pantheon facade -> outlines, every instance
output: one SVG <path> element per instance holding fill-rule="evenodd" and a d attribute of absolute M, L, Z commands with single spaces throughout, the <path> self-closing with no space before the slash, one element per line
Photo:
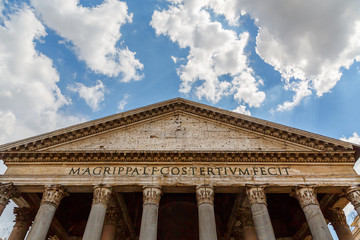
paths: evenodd
<path fill-rule="evenodd" d="M 340 240 L 354 239 L 342 210 L 349 202 L 360 212 L 360 178 L 352 168 L 360 155 L 360 146 L 271 122 L 182 99 L 177 98 L 36 136 L 0 146 L 0 157 L 8 167 L 6 173 L 0 176 L 0 216 L 11 199 L 17 206 L 14 210 L 16 217 L 9 240 L 79 239 L 94 240 L 250 240 L 318 240 L 333 239 L 328 228 L 328 223 L 333 226 Z"/>

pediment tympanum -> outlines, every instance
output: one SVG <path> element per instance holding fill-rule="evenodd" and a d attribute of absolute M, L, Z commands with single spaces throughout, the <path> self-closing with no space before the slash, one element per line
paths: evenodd
<path fill-rule="evenodd" d="M 114 150 L 139 151 L 143 150 L 148 151 L 310 151 L 310 149 L 302 146 L 268 137 L 238 128 L 231 127 L 217 122 L 183 113 L 174 113 L 129 126 L 123 127 L 117 129 L 53 147 L 47 149 L 47 151 L 69 151 Z"/>

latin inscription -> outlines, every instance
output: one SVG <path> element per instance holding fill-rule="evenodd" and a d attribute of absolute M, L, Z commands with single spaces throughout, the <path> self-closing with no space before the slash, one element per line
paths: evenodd
<path fill-rule="evenodd" d="M 255 175 L 263 175 L 273 176 L 290 175 L 291 170 L 290 167 L 229 167 L 189 166 L 120 166 L 110 166 L 112 167 L 104 166 L 98 166 L 96 167 L 72 167 L 69 172 L 69 175 L 95 175 L 93 176 L 105 175 L 114 176 L 119 175 L 140 176 L 153 175 L 151 176 L 157 175 L 168 176 L 166 175 L 177 176 L 232 176 Z"/>

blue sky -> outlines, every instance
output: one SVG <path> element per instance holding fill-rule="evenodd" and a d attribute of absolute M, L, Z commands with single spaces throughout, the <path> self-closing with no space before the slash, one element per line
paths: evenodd
<path fill-rule="evenodd" d="M 176 97 L 181 97 L 229 110 L 242 113 L 335 138 L 340 138 L 360 144 L 359 110 L 360 68 L 360 1 L 340 1 L 333 0 L 309 1 L 288 1 L 284 0 L 254 1 L 238 0 L 173 1 L 157 0 L 145 1 L 135 0 L 129 1 L 119 0 L 98 1 L 52 0 L 6 1 L 0 3 L 0 143 L 5 143 L 74 124 Z"/>

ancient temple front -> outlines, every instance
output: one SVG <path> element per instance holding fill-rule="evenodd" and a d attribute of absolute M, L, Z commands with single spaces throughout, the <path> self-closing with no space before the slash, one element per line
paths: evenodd
<path fill-rule="evenodd" d="M 41 240 L 45 239 L 126 240 L 236 240 L 243 239 L 273 240 L 332 239 L 328 226 L 329 222 L 333 226 L 340 239 L 354 239 L 342 210 L 349 202 L 360 212 L 360 178 L 353 169 L 355 161 L 359 158 L 360 146 L 240 114 L 177 98 L 62 129 L 0 146 L 0 156 L 8 168 L 5 174 L 0 176 L 0 215 L 11 198 L 18 207 L 14 209 L 16 219 L 9 240 Z"/>

